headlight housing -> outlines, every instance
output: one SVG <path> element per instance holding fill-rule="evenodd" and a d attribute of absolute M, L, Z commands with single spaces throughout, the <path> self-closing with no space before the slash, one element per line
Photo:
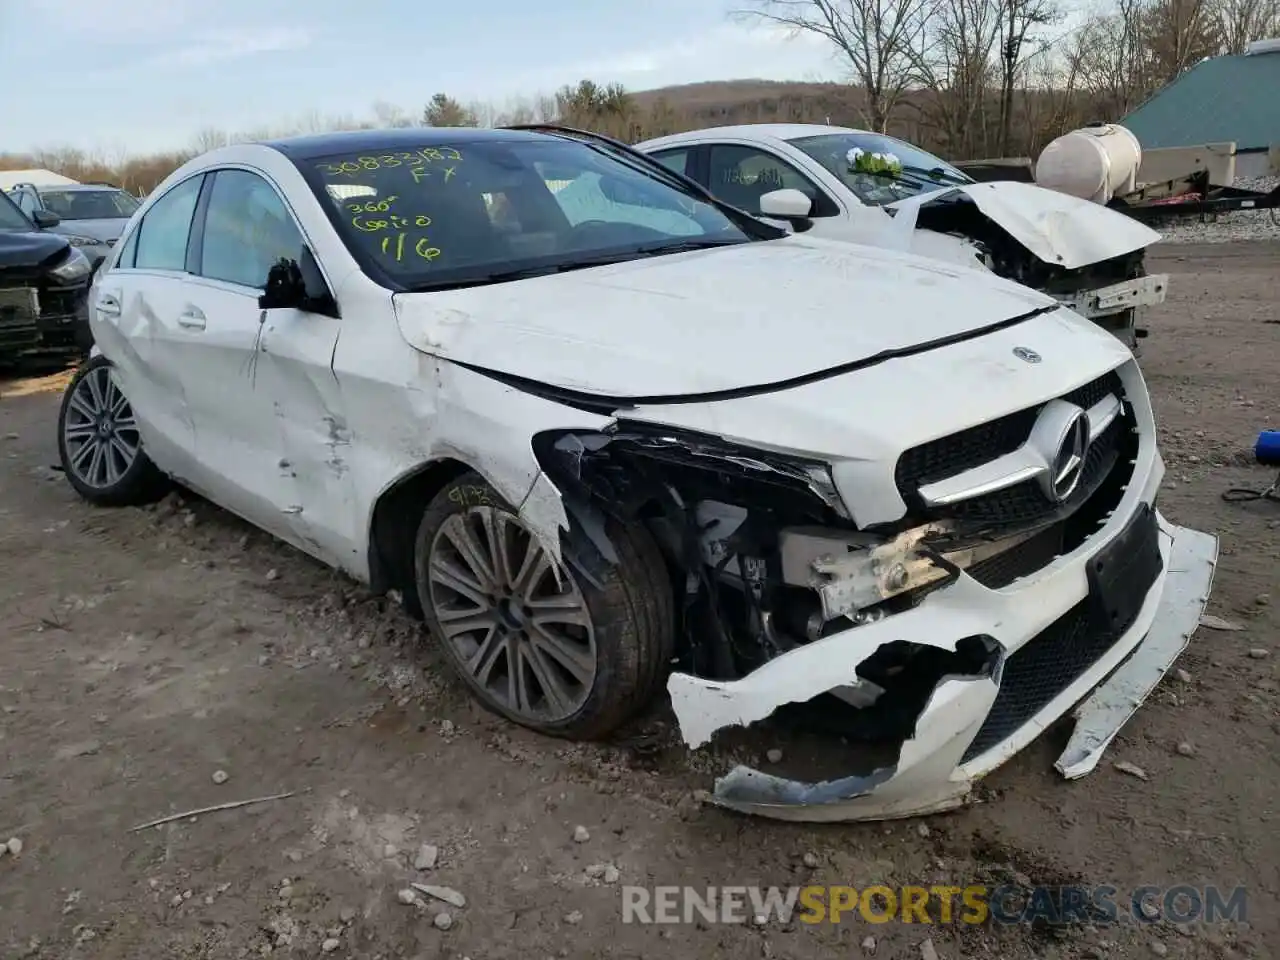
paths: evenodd
<path fill-rule="evenodd" d="M 50 270 L 51 275 L 62 282 L 72 282 L 89 276 L 92 272 L 92 267 L 89 260 L 80 250 L 73 246 L 69 251 L 68 257 L 61 263 Z"/>
<path fill-rule="evenodd" d="M 705 480 L 691 485 L 699 490 L 700 498 L 734 500 L 729 488 L 753 487 L 806 500 L 833 519 L 850 522 L 850 514 L 839 494 L 828 463 L 736 444 L 714 436 L 682 429 L 622 420 L 602 432 L 568 430 L 543 432 L 533 437 L 534 452 L 544 470 L 561 485 L 578 486 L 619 505 L 644 500 L 650 491 L 670 487 L 675 471 L 692 480 L 696 474 Z"/>

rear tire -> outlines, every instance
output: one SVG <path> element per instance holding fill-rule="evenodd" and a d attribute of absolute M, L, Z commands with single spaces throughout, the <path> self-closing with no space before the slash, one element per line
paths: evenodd
<path fill-rule="evenodd" d="M 645 528 L 611 525 L 607 532 L 619 559 L 598 576 L 598 585 L 547 553 L 515 511 L 478 474 L 468 473 L 441 489 L 424 511 L 415 544 L 415 585 L 428 628 L 442 646 L 450 665 L 482 705 L 514 722 L 546 734 L 577 739 L 605 738 L 652 701 L 670 665 L 675 633 L 673 598 L 662 556 Z"/>
<path fill-rule="evenodd" d="M 160 499 L 167 491 L 168 481 L 145 454 L 131 406 L 115 382 L 108 359 L 100 355 L 92 358 L 79 369 L 64 391 L 58 418 L 58 447 L 62 468 L 70 484 L 83 499 L 100 506 L 140 505 Z"/>

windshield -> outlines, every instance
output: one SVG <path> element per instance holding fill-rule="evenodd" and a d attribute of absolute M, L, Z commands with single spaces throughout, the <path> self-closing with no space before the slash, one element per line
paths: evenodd
<path fill-rule="evenodd" d="M 820 135 L 791 140 L 791 144 L 822 164 L 825 168 L 840 178 L 859 199 L 869 205 L 881 205 L 958 184 L 973 183 L 972 179 L 938 157 L 898 139 L 880 134 L 857 132 Z"/>
<path fill-rule="evenodd" d="M 139 203 L 125 191 L 109 189 L 93 190 L 78 189 L 74 190 L 41 190 L 40 195 L 43 207 L 64 220 L 88 220 L 128 218 L 138 209 Z"/>
<path fill-rule="evenodd" d="M 400 289 L 427 289 L 492 282 L 704 247 L 737 244 L 756 239 L 712 204 L 644 169 L 642 160 L 624 159 L 603 148 L 570 139 L 465 140 L 455 147 L 438 143 L 386 153 L 329 156 L 300 162 L 303 172 L 326 206 L 347 247 L 372 276 Z"/>
<path fill-rule="evenodd" d="M 0 190 L 0 230 L 9 231 L 21 231 L 30 232 L 36 229 L 34 225 L 6 193 Z"/>

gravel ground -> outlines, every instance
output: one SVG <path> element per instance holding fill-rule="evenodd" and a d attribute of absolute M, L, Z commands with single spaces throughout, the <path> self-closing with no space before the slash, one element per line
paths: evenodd
<path fill-rule="evenodd" d="M 1246 241 L 1280 241 L 1280 209 L 1258 211 L 1240 211 L 1212 216 L 1204 221 L 1196 220 L 1185 220 L 1155 227 L 1167 243 L 1216 243 Z M 1280 185 L 1280 178 L 1238 179 L 1233 186 L 1243 189 L 1268 192 Z"/>
<path fill-rule="evenodd" d="M 662 709 L 617 743 L 590 747 L 540 739 L 480 711 L 446 676 L 416 627 L 388 605 L 206 503 L 174 497 L 152 510 L 92 510 L 53 471 L 53 427 L 62 375 L 0 383 L 0 839 L 21 842 L 0 858 L 0 958 L 218 960 L 247 957 L 494 958 L 891 958 L 1273 957 L 1279 936 L 1280 844 L 1276 835 L 1280 690 L 1273 651 L 1280 639 L 1280 505 L 1223 503 L 1226 486 L 1264 486 L 1269 473 L 1249 464 L 1248 450 L 1260 427 L 1276 424 L 1280 245 L 1213 244 L 1159 249 L 1151 268 L 1174 273 L 1170 301 L 1151 315 L 1143 363 L 1155 401 L 1170 470 L 1161 506 L 1174 520 L 1220 533 L 1223 551 L 1211 611 L 1242 629 L 1199 632 L 1171 677 L 1120 735 L 1097 773 L 1069 785 L 1050 770 L 1065 733 L 1054 729 L 986 781 L 982 803 L 953 814 L 888 825 L 785 825 L 729 815 L 702 805 L 696 792 L 731 760 L 724 752 L 690 754 L 673 741 Z M 621 923 L 620 884 L 1042 883 L 1248 885 L 1250 922 L 1244 926 L 1012 928 L 898 924 L 645 926 Z M 143 822 L 209 805 L 288 793 L 292 796 L 133 831 Z M 465 897 L 465 906 L 410 891 L 410 881 L 446 886 Z M 1141 768 L 1143 779 L 1115 768 L 1117 761 Z"/>

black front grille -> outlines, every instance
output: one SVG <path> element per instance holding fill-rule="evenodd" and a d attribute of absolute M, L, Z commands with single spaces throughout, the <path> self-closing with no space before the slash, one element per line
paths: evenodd
<path fill-rule="evenodd" d="M 39 336 L 32 288 L 24 287 L 7 287 L 0 290 L 0 354 L 7 354 L 32 347 L 38 342 Z"/>
<path fill-rule="evenodd" d="M 40 314 L 42 318 L 58 318 L 75 316 L 78 307 L 85 299 L 87 295 L 87 288 L 83 284 L 79 286 L 66 287 L 47 285 L 40 290 Z"/>
<path fill-rule="evenodd" d="M 1057 514 L 1068 513 L 1090 498 L 1117 465 L 1130 470 L 1132 465 L 1121 453 L 1126 435 L 1133 430 L 1132 410 L 1127 406 L 1105 431 L 1091 443 L 1077 493 L 1064 505 L 1049 501 L 1035 481 L 1026 481 L 1009 488 L 944 507 L 926 509 L 917 493 L 920 487 L 955 475 L 1018 449 L 1027 439 L 1044 403 L 906 450 L 899 459 L 895 471 L 896 484 L 912 516 L 928 519 L 953 519 L 991 526 L 1017 526 L 1047 520 Z M 1111 372 L 1061 397 L 1087 410 L 1110 394 L 1124 399 L 1123 387 L 1117 373 Z"/>
<path fill-rule="evenodd" d="M 1000 589 L 1043 568 L 1064 551 L 1065 524 L 1059 521 L 1012 548 L 966 568 L 965 572 L 983 585 L 991 589 Z"/>
<path fill-rule="evenodd" d="M 975 738 L 963 755 L 961 762 L 967 762 L 1007 739 L 1097 662 L 1119 639 L 1131 624 L 1117 624 L 1114 628 L 1098 629 L 1091 614 L 1091 599 L 1084 599 L 1007 659 L 1004 665 L 998 693 L 990 712 Z"/>

